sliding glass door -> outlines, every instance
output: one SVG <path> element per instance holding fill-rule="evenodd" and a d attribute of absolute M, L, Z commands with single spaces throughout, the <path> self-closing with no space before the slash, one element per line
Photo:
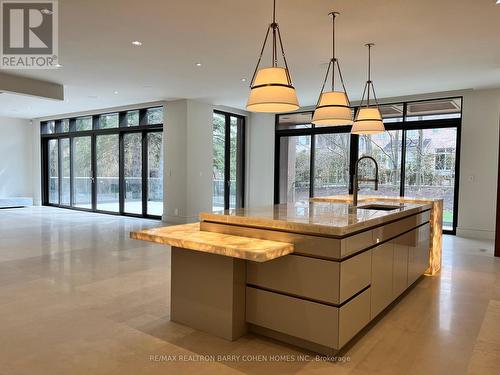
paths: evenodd
<path fill-rule="evenodd" d="M 50 139 L 48 142 L 48 177 L 48 203 L 59 205 L 59 146 L 59 139 Z"/>
<path fill-rule="evenodd" d="M 315 136 L 314 169 L 314 188 L 313 197 L 326 196 L 344 194 L 348 191 L 349 187 L 350 149 L 350 134 L 346 133 L 333 133 L 331 134 L 319 134 Z"/>
<path fill-rule="evenodd" d="M 88 209 L 92 209 L 92 191 L 93 179 L 91 149 L 92 149 L 91 136 L 87 136 L 83 137 L 77 137 L 73 138 L 73 152 L 72 156 L 73 160 L 73 207 Z"/>
<path fill-rule="evenodd" d="M 163 212 L 163 132 L 149 132 L 147 135 L 147 151 L 148 149 L 147 158 L 147 211 L 148 215 L 162 216 Z"/>
<path fill-rule="evenodd" d="M 379 168 L 379 187 L 378 191 L 373 190 L 371 186 L 363 187 L 365 185 L 360 185 L 361 192 L 368 190 L 370 195 L 392 196 L 396 196 L 400 195 L 401 172 L 402 150 L 402 130 L 389 130 L 383 133 L 371 135 L 365 135 L 359 136 L 359 156 L 371 156 L 377 161 Z M 359 163 L 359 172 L 360 176 L 366 176 L 371 179 L 374 174 L 374 166 L 372 162 L 368 160 L 364 160 Z"/>
<path fill-rule="evenodd" d="M 43 204 L 99 212 L 121 214 L 144 217 L 160 218 L 163 213 L 163 135 L 162 131 L 163 113 L 162 108 L 155 108 L 53 121 L 42 123 L 42 155 L 44 160 L 43 177 Z"/>
<path fill-rule="evenodd" d="M 455 182 L 457 151 L 457 128 L 435 128 L 431 129 L 424 129 L 410 130 L 407 132 L 406 149 L 406 158 L 405 195 L 419 198 L 426 197 L 442 198 L 444 201 L 443 226 L 449 228 L 453 227 L 455 207 Z"/>
<path fill-rule="evenodd" d="M 142 201 L 143 197 L 142 184 L 142 133 L 127 133 L 123 135 L 124 155 L 124 180 L 125 184 L 124 201 L 124 211 L 127 213 L 142 214 Z"/>
<path fill-rule="evenodd" d="M 96 137 L 96 195 L 97 199 L 96 207 L 98 211 L 119 212 L 119 134 L 112 134 L 110 135 L 100 135 Z"/>
<path fill-rule="evenodd" d="M 291 136 L 280 138 L 280 157 L 282 168 L 280 168 L 280 180 L 284 182 L 280 186 L 280 202 L 292 202 L 309 198 L 310 194 L 310 186 L 311 143 L 311 136 Z"/>
<path fill-rule="evenodd" d="M 243 199 L 244 195 L 244 153 L 245 119 L 241 116 L 224 112 L 215 111 L 213 115 L 213 173 L 212 177 L 213 183 L 212 204 L 213 210 L 220 210 L 243 207 L 244 203 Z"/>
<path fill-rule="evenodd" d="M 356 162 L 360 156 L 371 156 L 377 161 L 379 168 L 379 190 L 375 191 L 372 184 L 360 183 L 361 194 L 389 196 L 401 196 L 421 198 L 442 198 L 444 202 L 444 228 L 449 233 L 453 233 L 457 225 L 458 186 L 461 115 L 462 98 L 449 98 L 436 100 L 389 104 L 380 107 L 386 128 L 384 133 L 372 135 L 351 135 L 349 126 L 325 127 L 316 127 L 311 124 L 312 112 L 306 112 L 277 115 L 275 134 L 276 138 L 275 167 L 275 203 L 293 202 L 314 197 L 352 193 L 352 178 L 354 174 Z M 367 160 L 359 162 L 359 176 L 371 178 L 375 173 L 373 163 Z"/>

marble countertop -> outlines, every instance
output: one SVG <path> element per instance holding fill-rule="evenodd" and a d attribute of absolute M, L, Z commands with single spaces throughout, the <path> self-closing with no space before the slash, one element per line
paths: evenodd
<path fill-rule="evenodd" d="M 215 254 L 259 262 L 264 262 L 292 253 L 294 249 L 293 245 L 288 243 L 229 235 L 204 231 L 200 231 L 200 223 L 189 224 L 163 227 L 131 232 L 130 237 L 135 239 L 164 244 L 186 249 Z"/>
<path fill-rule="evenodd" d="M 399 205 L 398 209 L 390 211 L 371 210 L 363 209 L 359 205 L 357 209 L 344 202 L 319 202 L 299 201 L 299 202 L 254 208 L 231 209 L 225 211 L 200 214 L 200 219 L 204 221 L 286 231 L 307 234 L 341 237 L 411 215 L 430 209 L 432 205 L 422 202 L 416 202 L 392 203 Z M 380 200 L 379 204 L 388 204 Z M 377 203 L 377 201 L 370 201 L 370 203 Z"/>

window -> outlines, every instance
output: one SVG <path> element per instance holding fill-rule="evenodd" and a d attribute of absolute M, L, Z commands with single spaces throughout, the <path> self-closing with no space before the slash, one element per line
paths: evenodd
<path fill-rule="evenodd" d="M 102 129 L 115 128 L 119 126 L 119 117 L 117 113 L 113 114 L 109 114 L 101 115 L 99 119 L 99 128 Z"/>
<path fill-rule="evenodd" d="M 373 135 L 350 135 L 350 126 L 324 127 L 316 127 L 311 123 L 312 111 L 277 115 L 276 121 L 275 184 L 275 203 L 291 202 L 308 199 L 313 196 L 325 196 L 352 193 L 352 179 L 357 159 L 364 155 L 371 156 L 377 160 L 379 167 L 379 191 L 374 191 L 373 184 L 360 183 L 361 194 L 378 195 L 440 198 L 444 199 L 444 229 L 449 233 L 454 233 L 457 223 L 458 185 L 456 181 L 459 154 L 462 98 L 443 98 L 430 100 L 380 105 L 380 109 L 386 129 L 385 133 Z M 359 176 L 371 177 L 374 173 L 373 163 L 362 160 L 359 164 Z"/>
<path fill-rule="evenodd" d="M 315 138 L 314 183 L 314 196 L 325 196 L 341 194 L 345 194 L 349 187 L 349 171 L 350 149 L 350 134 L 346 133 L 334 133 L 332 134 L 318 134 Z"/>
<path fill-rule="evenodd" d="M 308 199 L 310 195 L 310 179 L 311 175 L 310 171 L 311 163 L 311 136 L 290 136 L 290 137 L 280 137 L 280 158 L 283 167 L 280 170 L 280 181 L 282 181 L 280 192 L 280 202 L 291 202 Z"/>
<path fill-rule="evenodd" d="M 139 111 L 137 110 L 133 111 L 131 111 L 127 112 L 126 119 L 126 125 L 129 126 L 138 126 L 139 124 Z"/>
<path fill-rule="evenodd" d="M 114 113 L 43 122 L 41 124 L 42 152 L 44 156 L 43 177 L 43 204 L 47 204 L 97 212 L 112 213 L 145 217 L 160 218 L 163 213 L 163 148 L 162 123 L 141 124 L 140 117 L 146 118 L 149 109 L 142 109 Z M 163 108 L 154 108 L 151 115 L 155 122 L 163 118 Z"/>
<path fill-rule="evenodd" d="M 163 212 L 163 136 L 162 132 L 149 132 L 147 136 L 148 152 L 148 162 L 147 185 L 148 189 L 147 194 L 147 213 L 150 215 L 161 216 Z"/>
<path fill-rule="evenodd" d="M 212 204 L 213 210 L 220 210 L 243 207 L 244 191 L 244 145 L 245 123 L 244 117 L 238 115 L 217 111 L 213 113 L 213 183 Z"/>
<path fill-rule="evenodd" d="M 60 170 L 61 174 L 60 201 L 60 205 L 69 206 L 71 202 L 70 199 L 71 192 L 70 179 L 70 142 L 69 138 L 63 138 L 59 140 L 60 144 L 60 151 L 61 155 L 60 159 L 61 163 L 61 167 Z"/>
<path fill-rule="evenodd" d="M 60 122 L 60 127 L 59 132 L 69 132 L 70 130 L 70 123 L 69 119 L 65 119 L 61 121 Z"/>
<path fill-rule="evenodd" d="M 48 141 L 48 202 L 51 204 L 59 204 L 59 158 L 58 139 L 52 139 Z"/>
<path fill-rule="evenodd" d="M 160 108 L 151 108 L 146 111 L 147 124 L 151 125 L 154 124 L 159 124 L 163 123 L 163 108 L 159 107 Z"/>
<path fill-rule="evenodd" d="M 401 169 L 402 151 L 402 130 L 388 130 L 380 134 L 359 136 L 359 157 L 364 156 L 371 156 L 377 161 L 379 168 L 379 187 L 378 192 L 372 189 L 373 184 L 368 185 L 369 194 L 376 195 L 398 196 L 400 193 Z M 364 160 L 359 163 L 359 176 L 374 176 L 373 163 L 367 160 Z M 362 191 L 366 190 L 361 182 L 359 186 Z"/>
<path fill-rule="evenodd" d="M 127 133 L 123 135 L 124 151 L 124 164 L 125 186 L 125 208 L 125 212 L 129 213 L 142 214 L 142 153 L 142 133 Z"/>
<path fill-rule="evenodd" d="M 73 138 L 73 174 L 74 172 L 73 181 L 73 200 L 74 198 L 73 206 L 79 208 L 92 209 L 92 183 L 93 179 L 92 175 L 91 152 L 91 136 L 85 136 L 83 137 L 77 137 Z"/>
<path fill-rule="evenodd" d="M 436 148 L 435 153 L 435 171 L 450 171 L 454 169 L 455 157 L 455 148 Z"/>
<path fill-rule="evenodd" d="M 75 121 L 75 130 L 78 131 L 85 131 L 92 130 L 93 125 L 92 124 L 92 117 L 85 117 L 81 118 L 77 118 Z"/>
<path fill-rule="evenodd" d="M 457 137 L 457 128 L 435 128 L 431 129 L 420 129 L 410 130 L 407 132 L 406 151 L 406 174 L 405 195 L 417 197 L 429 197 L 442 198 L 444 201 L 443 224 L 445 228 L 453 228 L 455 213 L 455 172 Z"/>

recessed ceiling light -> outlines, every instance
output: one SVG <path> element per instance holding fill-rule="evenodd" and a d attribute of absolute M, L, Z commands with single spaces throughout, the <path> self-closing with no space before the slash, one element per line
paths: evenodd
<path fill-rule="evenodd" d="M 241 82 L 245 82 L 248 80 L 245 78 L 241 78 Z"/>
<path fill-rule="evenodd" d="M 195 64 L 197 67 L 201 67 L 203 65 L 199 62 Z"/>
<path fill-rule="evenodd" d="M 119 92 L 118 91 L 114 91 L 114 93 L 116 96 Z"/>
<path fill-rule="evenodd" d="M 40 12 L 45 15 L 52 15 L 53 13 L 50 9 L 44 8 L 45 9 L 41 9 Z"/>
<path fill-rule="evenodd" d="M 133 40 L 132 45 L 137 46 L 142 46 L 143 43 L 140 41 L 136 41 L 138 40 L 134 41 Z"/>

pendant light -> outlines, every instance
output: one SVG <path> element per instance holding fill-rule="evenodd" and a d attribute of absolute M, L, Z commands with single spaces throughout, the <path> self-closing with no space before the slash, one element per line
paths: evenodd
<path fill-rule="evenodd" d="M 382 117 L 372 81 L 371 80 L 371 48 L 375 45 L 372 43 L 365 44 L 368 48 L 368 79 L 365 85 L 359 109 L 357 113 L 351 133 L 356 134 L 377 134 L 385 131 L 385 127 L 383 123 Z M 372 91 L 375 103 L 372 107 L 370 104 L 370 90 Z M 366 93 L 366 103 L 363 107 L 364 98 Z"/>
<path fill-rule="evenodd" d="M 276 21 L 276 0 L 273 0 L 273 21 L 268 27 L 262 48 L 258 60 L 250 85 L 251 89 L 246 108 L 252 112 L 269 112 L 274 113 L 295 111 L 300 108 L 297 97 L 295 88 L 293 87 L 286 59 L 279 27 Z M 272 31 L 272 66 L 259 69 L 260 64 L 267 42 L 269 35 Z M 278 42 L 284 65 L 283 67 L 278 66 Z"/>
<path fill-rule="evenodd" d="M 329 63 L 313 117 L 312 123 L 318 126 L 328 126 L 353 125 L 352 112 L 350 106 L 350 102 L 348 97 L 338 59 L 335 56 L 335 19 L 339 12 L 332 12 L 328 14 L 332 19 L 332 57 Z M 335 67 L 337 67 L 342 88 L 342 91 L 335 91 Z M 331 69 L 331 91 L 323 92 L 327 81 Z"/>

